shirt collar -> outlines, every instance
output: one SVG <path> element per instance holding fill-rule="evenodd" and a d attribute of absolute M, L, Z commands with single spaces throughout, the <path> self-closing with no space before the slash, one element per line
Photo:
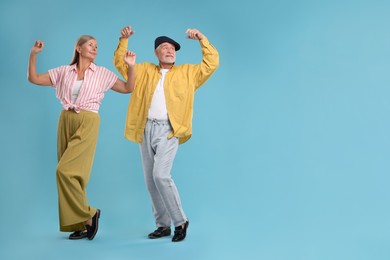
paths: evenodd
<path fill-rule="evenodd" d="M 96 64 L 95 64 L 92 62 L 91 62 L 88 68 L 94 72 L 95 71 L 97 67 Z M 71 70 L 75 71 L 76 73 L 77 71 L 77 63 L 76 63 L 72 65 L 71 66 Z"/>

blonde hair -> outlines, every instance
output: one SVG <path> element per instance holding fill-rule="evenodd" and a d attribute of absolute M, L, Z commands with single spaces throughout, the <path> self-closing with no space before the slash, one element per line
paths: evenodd
<path fill-rule="evenodd" d="M 70 64 L 71 65 L 75 64 L 79 62 L 79 52 L 77 52 L 77 46 L 81 46 L 85 43 L 90 40 L 96 40 L 93 36 L 87 35 L 81 35 L 76 42 L 74 49 L 74 52 L 72 60 Z"/>

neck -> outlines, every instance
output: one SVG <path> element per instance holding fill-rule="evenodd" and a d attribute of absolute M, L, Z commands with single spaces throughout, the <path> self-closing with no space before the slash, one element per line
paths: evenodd
<path fill-rule="evenodd" d="M 81 61 L 80 59 L 77 65 L 77 72 L 78 70 L 77 80 L 83 80 L 84 78 L 85 71 L 87 70 L 90 65 L 92 61 L 89 61 L 81 59 Z"/>
<path fill-rule="evenodd" d="M 161 63 L 160 61 L 160 67 L 163 69 L 171 69 L 172 68 L 174 64 L 172 63 Z"/>
<path fill-rule="evenodd" d="M 92 61 L 83 59 L 80 59 L 77 65 L 78 72 L 79 71 L 85 71 L 90 65 Z"/>

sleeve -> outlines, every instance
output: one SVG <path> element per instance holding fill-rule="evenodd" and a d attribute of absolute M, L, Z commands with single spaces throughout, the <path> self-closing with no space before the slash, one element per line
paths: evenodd
<path fill-rule="evenodd" d="M 199 87 L 205 83 L 216 70 L 218 68 L 219 64 L 219 54 L 216 48 L 210 43 L 209 42 L 207 38 L 205 38 L 200 41 L 200 43 L 202 50 L 202 61 L 199 67 L 198 68 L 196 77 L 197 81 L 198 81 L 196 85 Z"/>
<path fill-rule="evenodd" d="M 117 49 L 115 50 L 114 55 L 113 62 L 118 72 L 122 75 L 125 80 L 127 80 L 127 72 L 128 66 L 125 62 L 124 60 L 124 56 L 127 50 L 128 44 L 128 39 L 124 39 L 120 38 Z"/>
<path fill-rule="evenodd" d="M 56 88 L 60 80 L 61 76 L 64 72 L 65 70 L 65 66 L 61 66 L 56 68 L 51 69 L 48 71 L 49 73 L 50 78 L 53 84 L 52 87 L 55 88 Z"/>
<path fill-rule="evenodd" d="M 101 67 L 102 68 L 103 82 L 104 90 L 106 91 L 112 88 L 117 80 L 118 78 L 118 76 L 113 72 L 108 69 Z"/>

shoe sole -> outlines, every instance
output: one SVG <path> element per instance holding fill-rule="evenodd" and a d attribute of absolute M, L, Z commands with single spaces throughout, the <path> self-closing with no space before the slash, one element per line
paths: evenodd
<path fill-rule="evenodd" d="M 75 240 L 82 239 L 87 237 L 87 232 L 83 233 L 82 234 L 82 235 L 76 237 L 76 236 L 71 237 L 70 235 L 69 237 L 70 240 Z"/>
<path fill-rule="evenodd" d="M 168 236 L 172 235 L 170 234 L 172 233 L 164 235 L 158 236 L 152 236 L 148 235 L 148 238 L 152 239 L 156 239 Z"/>

